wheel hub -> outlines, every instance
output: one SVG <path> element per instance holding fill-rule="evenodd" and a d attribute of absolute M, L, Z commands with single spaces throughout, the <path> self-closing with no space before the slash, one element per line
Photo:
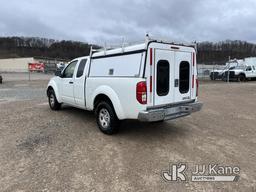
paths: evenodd
<path fill-rule="evenodd" d="M 49 98 L 50 100 L 50 105 L 53 106 L 54 106 L 55 102 L 54 95 L 52 93 Z"/>
<path fill-rule="evenodd" d="M 104 128 L 108 128 L 108 127 L 110 123 L 110 115 L 108 111 L 106 111 L 108 110 L 104 108 L 100 110 L 99 115 L 99 121 L 102 127 Z"/>

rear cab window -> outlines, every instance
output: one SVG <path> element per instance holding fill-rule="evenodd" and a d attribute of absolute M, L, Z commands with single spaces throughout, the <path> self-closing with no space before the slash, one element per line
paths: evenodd
<path fill-rule="evenodd" d="M 86 65 L 87 59 L 82 59 L 78 67 L 78 68 L 77 72 L 76 77 L 79 78 L 83 76 L 85 67 Z"/>

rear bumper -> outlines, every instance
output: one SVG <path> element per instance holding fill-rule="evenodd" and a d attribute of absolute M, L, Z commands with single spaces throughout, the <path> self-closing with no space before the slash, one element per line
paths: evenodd
<path fill-rule="evenodd" d="M 138 116 L 138 118 L 140 121 L 147 122 L 153 122 L 165 120 L 170 120 L 186 116 L 190 115 L 191 113 L 200 111 L 202 109 L 203 103 L 195 102 L 196 103 L 185 104 L 178 106 L 167 108 L 154 109 L 146 111 L 140 112 Z"/>

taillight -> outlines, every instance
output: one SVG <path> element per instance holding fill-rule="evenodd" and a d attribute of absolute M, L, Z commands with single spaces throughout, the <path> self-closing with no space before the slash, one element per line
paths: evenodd
<path fill-rule="evenodd" d="M 147 104 L 147 87 L 146 82 L 142 81 L 144 82 L 141 82 L 137 83 L 136 91 L 136 95 L 137 101 L 141 104 Z"/>
<path fill-rule="evenodd" d="M 197 77 L 196 82 L 196 96 L 198 96 L 199 90 L 199 81 Z"/>

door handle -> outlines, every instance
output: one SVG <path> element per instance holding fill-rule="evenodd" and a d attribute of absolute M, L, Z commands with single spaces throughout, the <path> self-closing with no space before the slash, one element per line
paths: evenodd
<path fill-rule="evenodd" d="M 179 79 L 175 79 L 174 81 L 174 85 L 175 87 L 179 87 Z"/>
<path fill-rule="evenodd" d="M 74 84 L 74 82 L 70 81 L 69 84 Z"/>

